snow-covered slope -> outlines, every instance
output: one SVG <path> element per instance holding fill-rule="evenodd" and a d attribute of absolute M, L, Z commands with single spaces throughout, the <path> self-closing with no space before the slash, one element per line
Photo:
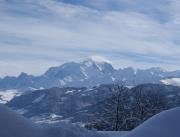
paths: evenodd
<path fill-rule="evenodd" d="M 70 124 L 66 122 L 60 122 L 58 123 L 51 123 L 40 125 L 44 128 L 42 129 L 45 129 L 47 134 L 51 136 L 47 136 L 50 137 L 109 137 L 105 135 L 94 131 L 89 131 L 84 128 L 78 126 L 74 124 Z"/>
<path fill-rule="evenodd" d="M 0 91 L 0 103 L 5 104 L 11 100 L 16 96 L 18 96 L 22 94 L 16 90 L 7 90 L 5 91 Z"/>
<path fill-rule="evenodd" d="M 161 80 L 162 83 L 168 85 L 180 86 L 180 78 L 169 78 Z"/>
<path fill-rule="evenodd" d="M 149 120 L 145 122 L 145 123 L 141 125 L 137 128 L 129 133 L 130 134 L 123 136 L 126 137 L 179 137 L 180 135 L 180 108 L 176 108 L 174 109 L 170 109 L 172 110 L 165 111 L 153 117 Z"/>
<path fill-rule="evenodd" d="M 100 134 L 108 137 L 122 137 L 126 135 L 127 133 L 128 135 L 128 131 L 99 131 Z"/>

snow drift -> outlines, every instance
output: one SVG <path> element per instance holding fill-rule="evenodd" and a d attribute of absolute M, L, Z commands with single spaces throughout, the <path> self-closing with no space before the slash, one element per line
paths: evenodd
<path fill-rule="evenodd" d="M 161 113 L 153 117 L 143 124 L 138 127 L 132 131 L 127 135 L 123 136 L 124 137 L 179 137 L 180 135 L 180 108 L 176 108 L 174 109 L 168 110 Z"/>
<path fill-rule="evenodd" d="M 44 134 L 39 127 L 38 127 L 29 121 L 27 120 L 23 117 L 15 113 L 9 109 L 5 107 L 2 105 L 0 105 L 0 137 L 47 137 L 42 135 L 44 135 Z"/>
<path fill-rule="evenodd" d="M 89 131 L 84 128 L 82 128 L 76 125 L 65 122 L 60 122 L 56 123 L 57 122 L 53 123 L 49 123 L 49 124 L 47 123 L 42 125 L 45 130 L 46 134 L 50 135 L 47 137 L 105 137 L 107 136 L 100 133 L 98 133 L 95 131 Z"/>

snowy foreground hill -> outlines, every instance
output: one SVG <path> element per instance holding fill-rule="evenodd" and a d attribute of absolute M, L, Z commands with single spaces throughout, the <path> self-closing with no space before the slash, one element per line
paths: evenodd
<path fill-rule="evenodd" d="M 42 126 L 34 124 L 5 107 L 1 105 L 0 106 L 0 136 L 3 137 L 179 137 L 180 133 L 180 108 L 176 108 L 171 110 L 165 111 L 153 117 L 149 120 L 132 131 L 128 133 L 122 134 L 119 132 L 109 132 L 108 134 L 89 131 L 86 130 L 79 127 L 73 126 L 73 125 L 57 123 L 56 124 L 46 125 Z"/>
<path fill-rule="evenodd" d="M 153 117 L 149 120 L 132 131 L 126 136 L 124 137 L 179 137 L 180 135 L 180 108 L 176 108 L 174 109 L 168 110 L 161 113 Z"/>
<path fill-rule="evenodd" d="M 19 115 L 7 108 L 2 105 L 0 105 L 0 137 L 101 137 L 103 136 L 95 132 L 88 131 L 82 128 L 68 124 L 64 123 L 45 125 L 36 125 L 34 124 L 30 121 Z"/>

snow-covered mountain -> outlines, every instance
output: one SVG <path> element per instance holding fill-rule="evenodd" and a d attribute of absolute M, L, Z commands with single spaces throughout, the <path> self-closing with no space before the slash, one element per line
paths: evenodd
<path fill-rule="evenodd" d="M 148 83 L 162 83 L 162 80 L 166 79 L 170 77 L 174 77 L 175 78 L 180 77 L 180 71 L 170 71 L 172 72 L 165 71 L 160 68 L 140 69 L 134 69 L 130 67 L 129 68 L 119 69 L 114 69 L 110 62 L 111 61 L 106 60 L 101 57 L 95 56 L 90 58 L 89 58 L 81 62 L 69 62 L 57 67 L 52 67 L 46 71 L 43 75 L 39 76 L 35 76 L 29 75 L 25 73 L 21 73 L 18 77 L 12 77 L 8 76 L 2 79 L 0 79 L 0 89 L 3 90 L 15 89 L 22 90 L 40 89 L 44 88 L 59 87 L 91 87 L 102 84 L 110 84 L 118 81 L 122 81 L 128 86 L 134 86 L 139 84 Z"/>
<path fill-rule="evenodd" d="M 72 62 L 64 64 L 58 67 L 54 67 L 49 69 L 41 78 L 48 80 L 45 82 L 49 83 L 49 85 L 62 87 L 65 86 L 81 87 L 84 86 L 94 86 L 98 84 L 107 83 L 113 82 L 111 81 L 113 80 L 109 79 L 111 74 L 112 75 L 115 70 L 113 69 L 112 65 L 107 62 L 106 61 L 101 59 L 101 60 L 93 58 L 91 58 L 79 63 Z"/>

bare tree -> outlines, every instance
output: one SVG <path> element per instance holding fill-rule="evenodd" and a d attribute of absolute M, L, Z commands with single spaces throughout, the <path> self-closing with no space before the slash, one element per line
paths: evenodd
<path fill-rule="evenodd" d="M 116 109 L 115 112 L 115 130 L 118 131 L 119 129 L 119 127 L 120 129 L 122 125 L 121 125 L 123 122 L 123 113 L 125 109 L 123 108 L 125 107 L 124 104 L 123 92 L 125 89 L 123 84 L 119 85 L 119 84 L 115 86 L 117 86 L 117 90 L 114 91 L 116 91 L 113 95 L 113 99 L 115 100 L 115 104 L 114 104 Z"/>
<path fill-rule="evenodd" d="M 110 93 L 104 100 L 98 101 L 98 103 L 96 113 L 97 120 L 95 121 L 93 126 L 98 129 L 101 130 L 116 130 L 116 131 L 120 130 L 124 127 L 126 123 L 124 122 L 126 118 L 127 114 L 126 113 L 126 109 L 128 108 L 126 104 L 128 104 L 127 97 L 126 93 L 128 93 L 127 91 L 128 89 L 124 86 L 125 85 L 121 83 L 119 84 L 112 84 L 114 85 L 108 88 L 110 89 L 108 89 Z"/>
<path fill-rule="evenodd" d="M 156 89 L 144 90 L 143 91 L 143 87 L 139 87 L 141 88 L 136 88 L 136 90 L 134 92 L 134 101 L 135 105 L 134 106 L 134 110 L 135 114 L 134 114 L 139 120 L 137 121 L 141 122 L 139 124 L 143 122 L 152 116 L 156 114 L 165 109 L 167 105 L 166 104 L 165 98 L 161 92 Z"/>

